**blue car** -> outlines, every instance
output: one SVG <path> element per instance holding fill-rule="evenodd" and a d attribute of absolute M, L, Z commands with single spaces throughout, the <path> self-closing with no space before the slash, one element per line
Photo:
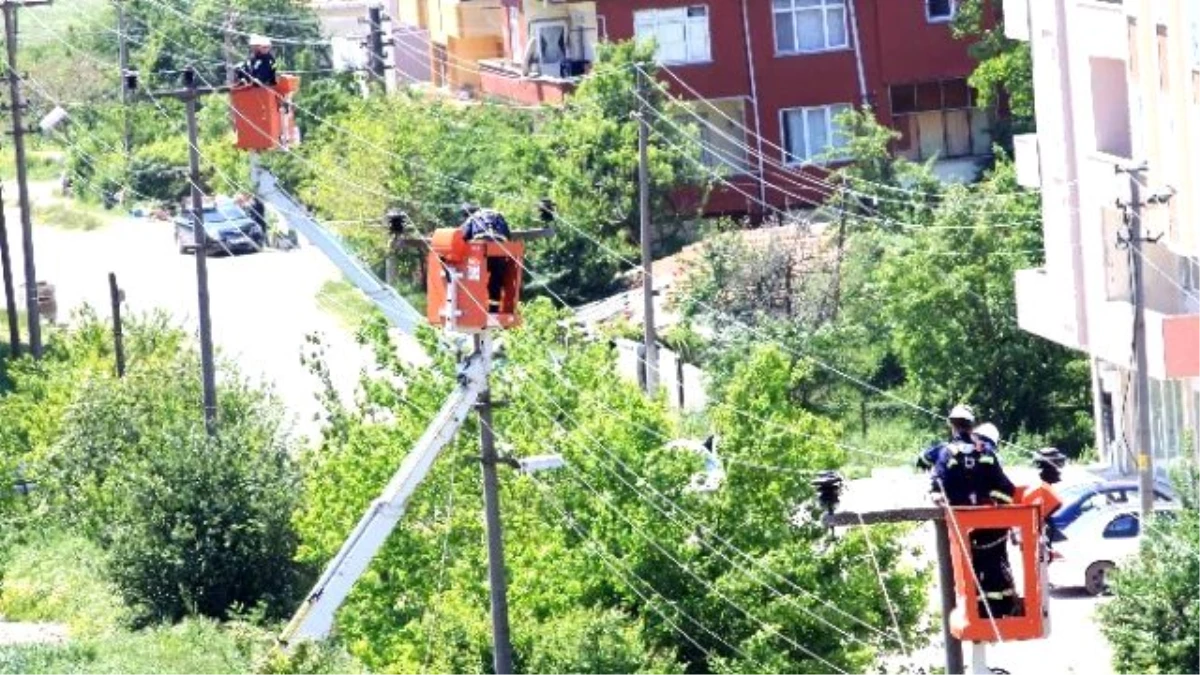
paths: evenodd
<path fill-rule="evenodd" d="M 1061 531 L 1088 511 L 1114 505 L 1136 503 L 1139 498 L 1139 486 L 1137 482 L 1129 480 L 1098 481 L 1075 484 L 1057 490 L 1057 495 L 1063 504 L 1049 516 L 1052 542 L 1062 540 Z M 1175 502 L 1175 496 L 1166 484 L 1160 482 L 1155 485 L 1155 502 Z"/>

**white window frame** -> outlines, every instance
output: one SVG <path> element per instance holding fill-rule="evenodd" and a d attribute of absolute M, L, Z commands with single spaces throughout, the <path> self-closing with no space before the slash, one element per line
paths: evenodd
<path fill-rule="evenodd" d="M 775 8 L 773 0 L 767 0 L 771 5 L 771 10 L 773 30 L 772 37 L 774 44 L 776 57 L 815 54 L 838 51 L 850 50 L 849 12 L 848 3 L 852 0 L 820 0 L 820 4 L 813 7 L 797 7 L 794 0 L 790 0 L 790 9 L 782 10 Z M 822 29 L 825 46 L 819 49 L 801 49 L 798 31 L 798 22 L 795 15 L 801 11 L 817 11 L 821 13 L 822 21 Z M 828 22 L 827 18 L 830 8 L 840 8 L 843 16 L 843 26 L 844 44 L 834 45 L 829 44 Z M 778 16 L 785 13 L 793 15 L 792 24 L 794 49 L 782 49 L 778 42 Z"/>
<path fill-rule="evenodd" d="M 957 14 L 959 0 L 947 0 L 950 7 L 949 15 L 936 17 L 930 14 L 930 0 L 923 0 L 925 7 L 925 14 L 928 23 L 948 23 L 954 20 Z"/>
<path fill-rule="evenodd" d="M 634 40 L 640 40 L 650 38 L 658 39 L 655 34 L 643 36 L 638 34 L 637 29 L 639 23 L 638 16 L 652 17 L 651 23 L 657 28 L 661 15 L 668 16 L 682 11 L 684 16 L 684 40 L 685 48 L 689 53 L 683 60 L 664 60 L 657 52 L 662 45 L 656 45 L 656 61 L 665 65 L 687 65 L 708 64 L 713 62 L 712 49 L 711 11 L 707 4 L 697 3 L 691 3 L 678 6 L 637 10 L 633 12 L 634 26 Z M 697 56 L 690 54 L 690 48 L 692 44 L 691 35 L 691 30 L 698 30 L 702 24 L 705 35 L 705 54 Z M 703 10 L 703 17 L 687 16 L 690 10 Z"/>
<path fill-rule="evenodd" d="M 779 125 L 783 164 L 788 167 L 818 166 L 843 161 L 849 158 L 849 153 L 839 156 L 817 158 L 833 147 L 832 140 L 841 133 L 837 126 L 835 119 L 842 110 L 853 109 L 853 104 L 848 103 L 835 103 L 813 106 L 796 107 L 779 109 Z M 808 139 L 808 113 L 815 110 L 823 110 L 828 138 L 832 141 L 830 146 L 815 151 L 807 147 Z M 803 133 L 804 155 L 802 158 L 788 149 L 787 118 L 788 113 L 799 113 L 803 122 Z"/>

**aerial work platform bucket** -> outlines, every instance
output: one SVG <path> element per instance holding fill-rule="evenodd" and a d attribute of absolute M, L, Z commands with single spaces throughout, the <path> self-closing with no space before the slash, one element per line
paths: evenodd
<path fill-rule="evenodd" d="M 1051 491 L 1043 486 L 1035 489 L 1018 488 L 1013 505 L 977 507 L 953 507 L 948 517 L 957 601 L 950 623 L 951 633 L 960 640 L 980 643 L 1037 639 L 1045 637 L 1048 631 L 1046 592 L 1047 588 L 1042 533 L 1044 518 L 1059 504 Z M 979 530 L 1001 530 L 1016 531 L 1019 543 L 1020 581 L 1015 580 L 1017 616 L 991 617 L 981 605 L 981 588 L 971 558 L 971 533 Z M 1007 540 L 998 545 L 1008 546 Z"/>
<path fill-rule="evenodd" d="M 523 273 L 524 243 L 519 241 L 466 240 L 463 232 L 457 228 L 445 228 L 434 231 L 428 256 L 427 287 L 427 318 L 432 325 L 443 326 L 458 332 L 473 333 L 495 328 L 508 328 L 520 324 L 519 304 Z M 489 288 L 494 274 L 500 274 L 496 306 L 492 306 L 493 298 L 489 297 Z"/>
<path fill-rule="evenodd" d="M 290 97 L 299 88 L 299 76 L 280 74 L 274 87 L 266 86 L 242 85 L 230 90 L 230 102 L 234 115 L 237 148 L 245 150 L 274 150 L 291 148 L 300 143 Z"/>

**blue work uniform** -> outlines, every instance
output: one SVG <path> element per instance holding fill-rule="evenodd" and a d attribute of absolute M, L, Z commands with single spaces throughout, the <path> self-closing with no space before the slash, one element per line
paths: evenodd
<path fill-rule="evenodd" d="M 933 470 L 932 489 L 945 495 L 947 505 L 952 507 L 1001 505 L 1012 504 L 1015 487 L 1003 470 L 993 444 L 988 440 L 967 434 L 941 445 Z M 1018 606 L 1007 549 L 1008 532 L 1004 529 L 980 529 L 971 531 L 969 538 L 973 568 L 977 576 L 982 596 L 979 611 L 980 617 L 1000 617 L 1017 615 Z"/>

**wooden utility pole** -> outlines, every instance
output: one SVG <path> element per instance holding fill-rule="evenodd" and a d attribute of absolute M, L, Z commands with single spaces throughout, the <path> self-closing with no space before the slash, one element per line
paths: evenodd
<path fill-rule="evenodd" d="M 6 219 L 2 196 L 0 196 L 0 266 L 2 266 L 3 281 L 9 334 L 10 356 L 17 357 L 20 346 L 20 339 L 17 310 L 11 265 Z M 2 186 L 0 186 L 0 193 L 2 193 Z"/>
<path fill-rule="evenodd" d="M 643 276 L 644 316 L 644 348 L 645 386 L 647 393 L 653 395 L 657 389 L 658 361 L 657 357 L 652 268 L 653 264 L 650 207 L 648 152 L 649 122 L 648 116 L 650 111 L 646 101 L 648 90 L 645 73 L 639 68 L 637 73 L 638 79 L 638 89 L 641 95 L 638 115 L 639 125 L 638 145 L 639 151 L 639 169 L 638 173 L 640 230 Z"/>
<path fill-rule="evenodd" d="M 131 158 L 132 148 L 132 119 L 130 107 L 132 99 L 131 92 L 124 82 L 125 76 L 129 69 L 128 26 L 127 26 L 125 0 L 117 0 L 116 4 L 118 25 L 119 65 L 122 76 L 121 92 L 123 123 L 123 145 L 127 167 Z"/>
<path fill-rule="evenodd" d="M 215 367 L 208 286 L 207 253 L 208 242 L 203 213 L 203 193 L 201 189 L 200 156 L 198 145 L 197 102 L 201 96 L 227 93 L 231 88 L 229 84 L 197 87 L 195 70 L 189 66 L 183 70 L 183 89 L 152 92 L 151 97 L 170 97 L 183 101 L 186 105 L 188 133 L 191 197 L 191 210 L 196 266 L 201 361 L 205 428 L 209 435 L 215 435 L 217 419 L 217 404 L 215 380 Z M 136 77 L 127 77 L 127 86 L 136 86 Z"/>
<path fill-rule="evenodd" d="M 116 369 L 118 377 L 124 377 L 125 371 L 125 357 L 123 343 L 123 327 L 121 313 L 121 303 L 124 299 L 123 294 L 117 283 L 115 273 L 110 272 L 108 276 L 113 328 L 113 334 Z"/>
<path fill-rule="evenodd" d="M 21 7 L 48 5 L 51 0 L 0 0 L 0 9 L 3 13 L 6 41 L 7 62 L 13 141 L 15 151 L 19 206 L 22 230 L 27 316 L 30 350 L 35 359 L 40 359 L 42 355 L 39 297 L 34 254 L 33 238 L 24 136 L 27 131 L 24 126 L 23 115 L 26 106 L 20 87 L 21 78 L 17 71 L 17 9 Z"/>

